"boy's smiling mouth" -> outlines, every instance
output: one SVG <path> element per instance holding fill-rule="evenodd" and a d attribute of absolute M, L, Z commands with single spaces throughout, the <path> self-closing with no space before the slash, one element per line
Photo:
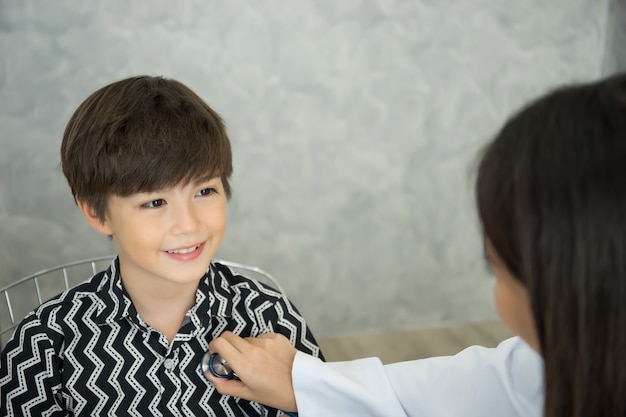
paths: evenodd
<path fill-rule="evenodd" d="M 187 248 L 176 249 L 170 250 L 166 250 L 167 253 L 174 254 L 186 254 L 194 252 L 199 248 L 203 245 L 202 244 L 198 244 Z"/>

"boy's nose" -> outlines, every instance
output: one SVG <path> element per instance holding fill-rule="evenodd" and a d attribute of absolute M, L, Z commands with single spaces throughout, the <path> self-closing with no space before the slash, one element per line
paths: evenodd
<path fill-rule="evenodd" d="M 195 231 L 200 223 L 197 214 L 196 209 L 191 205 L 180 205 L 173 210 L 172 229 L 171 227 L 172 234 L 187 234 Z"/>

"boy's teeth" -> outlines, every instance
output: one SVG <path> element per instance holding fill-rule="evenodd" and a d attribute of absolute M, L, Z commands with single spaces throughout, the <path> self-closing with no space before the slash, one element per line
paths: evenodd
<path fill-rule="evenodd" d="M 168 251 L 169 253 L 178 254 L 184 254 L 189 253 L 195 251 L 198 247 L 199 246 L 196 246 L 192 247 L 185 249 L 174 250 Z"/>

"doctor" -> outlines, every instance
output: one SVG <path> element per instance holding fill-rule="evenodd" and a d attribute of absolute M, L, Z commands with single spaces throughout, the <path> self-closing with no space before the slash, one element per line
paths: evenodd
<path fill-rule="evenodd" d="M 484 237 L 486 258 L 496 279 L 494 298 L 499 317 L 517 336 L 492 349 L 471 347 L 454 356 L 385 365 L 375 358 L 327 364 L 295 350 L 283 336 L 272 334 L 244 340 L 229 332 L 210 342 L 210 349 L 228 361 L 241 380 L 222 379 L 207 375 L 219 392 L 259 402 L 287 411 L 298 411 L 300 416 L 465 416 L 544 416 L 549 417 L 626 416 L 626 167 L 626 73 L 595 82 L 562 87 L 534 101 L 510 118 L 481 156 L 476 183 L 476 200 Z"/>

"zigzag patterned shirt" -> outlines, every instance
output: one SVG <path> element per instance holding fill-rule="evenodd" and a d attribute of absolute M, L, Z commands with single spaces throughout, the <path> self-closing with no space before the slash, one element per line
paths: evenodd
<path fill-rule="evenodd" d="M 321 356 L 317 343 L 297 310 L 281 293 L 255 281 L 234 273 L 228 267 L 213 262 L 198 285 L 195 305 L 189 310 L 178 333 L 170 345 L 164 336 L 147 325 L 138 315 L 122 285 L 117 258 L 107 270 L 94 275 L 91 279 L 44 303 L 22 321 L 2 352 L 0 366 L 0 411 L 2 416 L 82 416 L 86 415 L 139 416 L 279 416 L 282 412 L 251 402 L 219 394 L 201 372 L 200 361 L 211 340 L 227 329 L 244 337 L 270 332 L 285 334 L 297 349 L 315 356 Z"/>

